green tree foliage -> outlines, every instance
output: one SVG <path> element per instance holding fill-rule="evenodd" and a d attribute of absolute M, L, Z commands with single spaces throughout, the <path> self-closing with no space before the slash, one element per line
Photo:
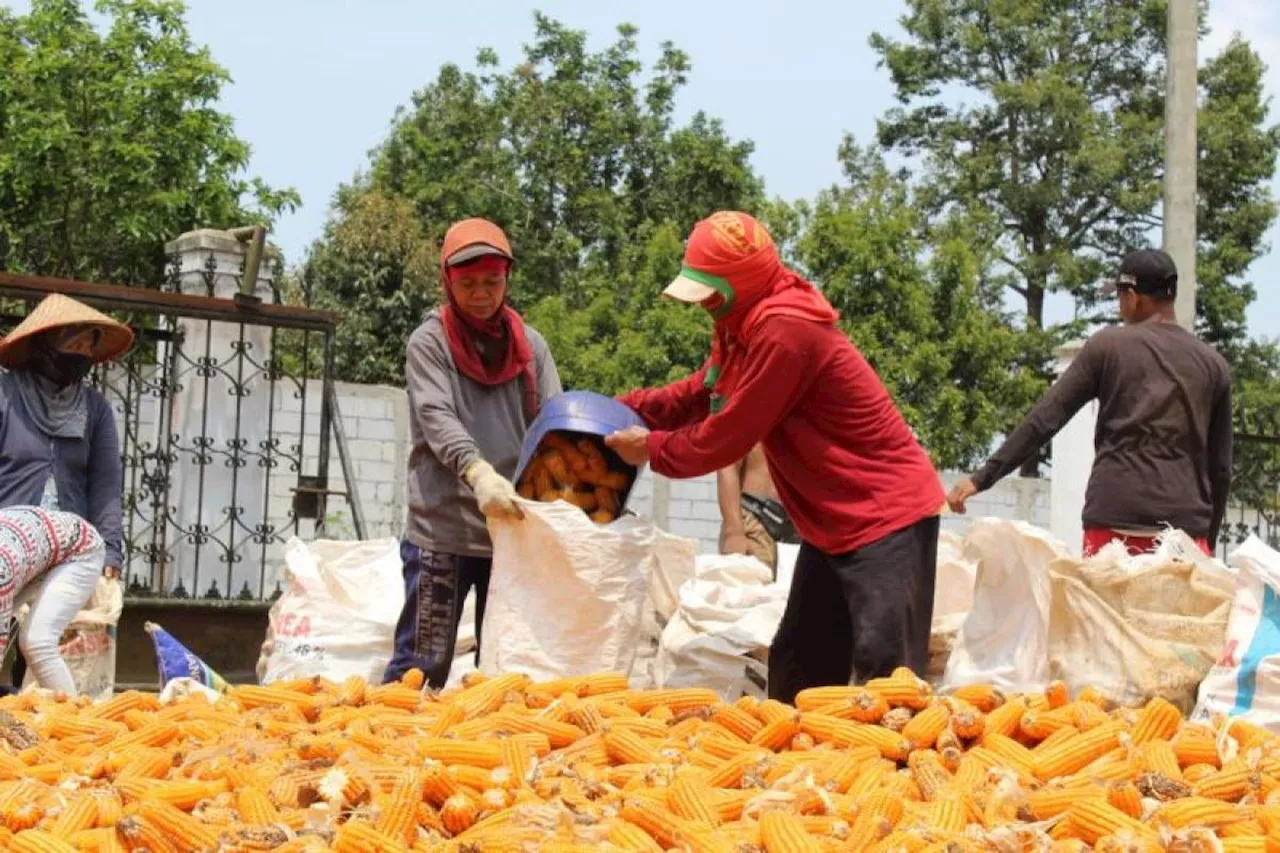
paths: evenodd
<path fill-rule="evenodd" d="M 876 34 L 870 41 L 890 74 L 900 105 L 879 121 L 878 138 L 887 149 L 906 156 L 918 170 L 923 187 L 919 197 L 932 217 L 961 213 L 982 224 L 983 240 L 993 245 L 1009 290 L 1022 301 L 1026 328 L 1043 331 L 1045 298 L 1054 291 L 1072 295 L 1081 321 L 1107 319 L 1114 309 L 1098 305 L 1098 285 L 1127 251 L 1159 239 L 1162 171 L 1166 0 L 1121 3 L 1110 0 L 907 0 L 903 41 Z M 1267 249 L 1263 237 L 1276 215 L 1268 184 L 1274 172 L 1280 134 L 1268 121 L 1261 59 L 1238 37 L 1200 70 L 1198 332 L 1225 353 L 1240 375 L 1274 377 L 1272 348 L 1247 340 L 1244 310 L 1256 295 L 1246 276 L 1253 261 Z M 1040 334 L 1024 358 L 1045 373 L 1051 345 L 1080 331 L 1078 322 Z"/>
<path fill-rule="evenodd" d="M 764 219 L 787 259 L 819 282 L 843 313 L 845 328 L 876 365 L 939 465 L 968 464 L 1040 387 L 1036 378 L 1021 367 L 1027 336 L 1014 329 L 999 302 L 1002 280 L 972 221 L 956 215 L 931 228 L 915 192 L 875 155 L 847 146 L 841 154 L 848 183 L 822 194 L 814 204 L 767 201 L 749 162 L 751 144 L 730 139 L 718 121 L 701 113 L 677 127 L 673 105 L 690 66 L 686 55 L 667 44 L 647 75 L 636 57 L 635 29 L 620 26 L 617 41 L 596 53 L 586 50 L 584 35 L 538 15 L 534 39 L 517 65 L 503 69 L 491 51 L 480 51 L 474 72 L 447 65 L 398 117 L 363 176 L 340 193 L 324 238 L 313 247 L 306 269 L 318 303 L 356 309 L 339 333 L 338 360 L 344 379 L 402 382 L 403 342 L 440 295 L 433 250 L 452 221 L 482 215 L 505 225 L 518 256 L 511 297 L 550 342 L 566 385 L 609 393 L 670 381 L 700 366 L 709 351 L 710 324 L 705 312 L 661 300 L 658 295 L 678 270 L 685 236 L 695 222 L 717 208 L 745 209 Z"/>
<path fill-rule="evenodd" d="M 972 465 L 988 451 L 991 438 L 1006 425 L 1011 411 L 1019 411 L 1043 386 L 1033 372 L 1019 365 L 1027 335 L 1014 328 L 1000 304 L 1002 281 L 991 274 L 996 260 L 961 216 L 930 225 L 911 187 L 899 176 L 891 174 L 880 155 L 846 142 L 841 155 L 847 183 L 821 193 L 805 218 L 796 249 L 797 260 L 842 315 L 842 327 L 877 370 L 937 465 L 950 468 Z"/>
<path fill-rule="evenodd" d="M 1055 291 L 1070 293 L 1085 309 L 1095 305 L 1098 283 L 1128 249 L 1148 244 L 1158 226 L 1162 183 L 1165 28 L 1165 0 L 1120 3 L 1113 0 L 908 0 L 903 42 L 876 33 L 871 41 L 889 72 L 900 104 L 880 121 L 879 138 L 886 147 L 914 158 L 928 183 L 931 212 L 958 208 L 991 214 L 1001 260 L 1012 273 L 1009 287 L 1024 301 L 1027 324 L 1043 327 L 1045 295 Z M 1250 263 L 1264 251 L 1263 236 L 1276 214 L 1268 187 L 1280 138 L 1268 118 L 1262 87 L 1263 64 L 1247 44 L 1236 39 L 1200 72 L 1199 299 L 1200 332 L 1226 349 L 1244 344 L 1244 309 L 1254 294 L 1245 277 Z"/>
<path fill-rule="evenodd" d="M 439 298 L 438 273 L 406 274 L 403 259 L 394 252 L 371 254 L 356 247 L 372 245 L 365 196 L 400 199 L 395 210 L 417 217 L 425 243 L 436 247 L 450 223 L 469 216 L 487 216 L 507 229 L 518 257 L 511 298 L 552 344 L 567 385 L 612 392 L 637 384 L 663 381 L 699 366 L 707 351 L 707 321 L 695 313 L 656 303 L 661 284 L 677 271 L 684 233 L 703 215 L 718 208 L 763 209 L 763 186 L 750 165 L 751 144 L 730 139 L 718 121 L 700 113 L 681 126 L 673 118 L 675 99 L 690 65 L 686 55 L 667 43 L 648 74 L 639 59 L 634 27 L 620 26 L 614 43 L 597 52 L 587 50 L 586 35 L 536 15 L 534 37 L 518 64 L 504 70 L 492 50 L 481 50 L 472 72 L 449 65 L 402 110 L 363 176 L 339 194 L 326 235 L 313 248 L 307 266 L 318 304 L 363 305 L 377 321 L 341 329 L 337 348 L 344 375 L 393 383 L 402 381 L 403 347 L 411 330 Z"/>
<path fill-rule="evenodd" d="M 315 307 L 333 309 L 342 315 L 335 352 L 335 368 L 343 380 L 374 384 L 389 381 L 386 362 L 376 356 L 399 351 L 402 360 L 408 329 L 439 301 L 438 243 L 428 238 L 423 223 L 408 200 L 380 189 L 359 185 L 342 189 L 337 203 L 345 215 L 327 222 L 323 239 L 316 243 L 302 275 L 301 287 L 312 289 L 311 302 Z"/>
<path fill-rule="evenodd" d="M 76 0 L 35 0 L 24 16 L 0 7 L 0 270 L 158 286 L 165 278 L 164 242 L 194 227 L 229 227 L 270 220 L 298 203 L 296 192 L 274 190 L 258 179 L 244 176 L 250 148 L 235 135 L 231 118 L 215 108 L 227 75 L 204 48 L 193 45 L 183 18 L 184 6 L 175 0 L 99 0 L 97 10 L 107 23 L 98 30 Z"/>

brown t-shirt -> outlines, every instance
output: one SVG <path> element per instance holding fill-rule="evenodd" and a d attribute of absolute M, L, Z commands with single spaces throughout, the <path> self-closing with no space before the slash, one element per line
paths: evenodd
<path fill-rule="evenodd" d="M 1174 323 L 1150 322 L 1101 330 L 1087 342 L 1068 369 L 972 480 L 983 491 L 1027 461 L 1087 403 L 1098 399 L 1094 460 L 1083 512 L 1084 526 L 1126 530 L 1151 530 L 1170 525 L 1195 536 L 1217 537 L 1226 506 L 1232 465 L 1232 413 L 1230 372 L 1226 361 L 1216 351 Z"/>

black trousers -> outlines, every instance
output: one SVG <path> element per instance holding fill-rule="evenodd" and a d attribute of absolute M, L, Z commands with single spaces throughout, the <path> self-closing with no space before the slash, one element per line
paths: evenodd
<path fill-rule="evenodd" d="M 420 668 L 426 676 L 428 686 L 437 690 L 443 688 L 448 679 L 455 652 L 457 631 L 466 597 L 473 586 L 476 593 L 475 626 L 477 646 L 475 658 L 478 664 L 482 624 L 491 570 L 491 560 L 425 551 L 405 540 L 400 544 L 406 595 L 405 603 L 396 627 L 394 651 L 384 675 L 384 683 L 398 681 L 408 669 Z"/>
<path fill-rule="evenodd" d="M 935 515 L 844 555 L 827 555 L 806 542 L 801 546 L 785 611 L 769 652 L 768 691 L 770 698 L 790 703 L 801 689 L 817 686 L 841 685 L 889 675 L 897 667 L 906 666 L 921 674 L 927 667 L 934 594 L 939 518 Z"/>

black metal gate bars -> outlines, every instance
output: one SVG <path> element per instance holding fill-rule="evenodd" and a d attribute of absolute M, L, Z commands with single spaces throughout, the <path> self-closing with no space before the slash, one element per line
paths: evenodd
<path fill-rule="evenodd" d="M 1254 534 L 1273 548 L 1280 548 L 1280 406 L 1242 410 L 1237 412 L 1234 426 L 1232 494 L 1219 540 L 1219 551 L 1235 546 Z"/>
<path fill-rule="evenodd" d="M 267 300 L 214 298 L 214 262 L 211 254 L 202 294 L 190 283 L 179 289 L 176 267 L 169 288 L 158 290 L 0 274 L 0 299 L 5 301 L 0 333 L 7 332 L 35 302 L 54 291 L 79 299 L 132 325 L 138 340 L 129 355 L 96 371 L 93 381 L 114 408 L 121 441 L 124 482 L 123 517 L 128 595 L 259 600 L 279 595 L 283 547 L 289 537 L 323 535 L 327 509 L 328 489 L 334 400 L 332 390 L 333 334 L 339 317 L 332 312 L 282 304 L 278 290 Z"/>

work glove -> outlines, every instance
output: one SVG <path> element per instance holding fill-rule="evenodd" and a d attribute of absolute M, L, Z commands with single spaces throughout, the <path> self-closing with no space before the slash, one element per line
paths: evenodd
<path fill-rule="evenodd" d="M 462 474 L 462 479 L 472 490 L 479 506 L 484 515 L 489 518 L 522 518 L 523 514 L 517 503 L 517 493 L 512 483 L 501 475 L 486 461 L 477 458 L 466 467 Z"/>

